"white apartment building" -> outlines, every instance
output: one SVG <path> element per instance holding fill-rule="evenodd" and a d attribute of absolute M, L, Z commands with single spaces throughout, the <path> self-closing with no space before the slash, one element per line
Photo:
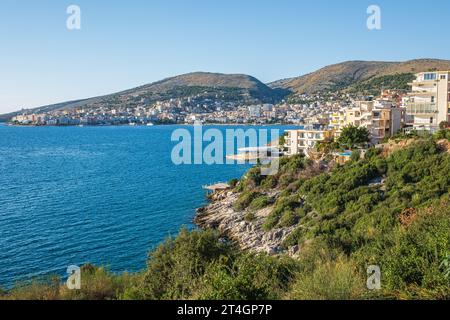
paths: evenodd
<path fill-rule="evenodd" d="M 441 122 L 450 121 L 450 71 L 437 71 L 435 72 L 424 72 L 416 74 L 416 79 L 411 83 L 412 91 L 406 104 L 408 119 L 415 130 L 437 131 Z"/>
<path fill-rule="evenodd" d="M 287 135 L 285 141 L 286 155 L 290 156 L 300 154 L 309 155 L 308 151 L 316 147 L 317 142 L 325 140 L 325 139 L 334 137 L 334 132 L 331 128 L 320 125 L 308 125 L 295 130 L 288 130 Z"/>
<path fill-rule="evenodd" d="M 401 130 L 402 124 L 404 117 L 404 108 L 395 107 L 393 102 L 385 100 L 376 100 L 372 101 L 356 101 L 353 107 L 345 109 L 339 112 L 331 114 L 330 121 L 331 125 L 336 131 L 338 136 L 343 128 L 350 125 L 367 128 L 370 132 L 371 142 L 374 144 L 378 144 L 385 138 L 394 135 Z"/>

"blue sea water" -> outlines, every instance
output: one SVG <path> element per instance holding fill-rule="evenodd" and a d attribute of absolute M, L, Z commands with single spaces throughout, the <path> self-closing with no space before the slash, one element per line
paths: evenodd
<path fill-rule="evenodd" d="M 149 251 L 170 235 L 176 235 L 182 225 L 192 227 L 195 209 L 207 203 L 202 185 L 241 177 L 250 165 L 174 165 L 171 159 L 171 152 L 176 143 L 171 141 L 172 132 L 176 129 L 183 128 L 193 132 L 193 127 L 177 126 L 130 127 L 11 127 L 0 124 L 0 287 L 8 287 L 17 282 L 44 275 L 55 274 L 63 276 L 68 266 L 89 263 L 108 266 L 114 272 L 134 272 L 144 268 Z M 219 126 L 222 132 L 231 127 Z M 282 130 L 288 127 L 275 127 Z M 245 129 L 249 127 L 232 127 Z"/>

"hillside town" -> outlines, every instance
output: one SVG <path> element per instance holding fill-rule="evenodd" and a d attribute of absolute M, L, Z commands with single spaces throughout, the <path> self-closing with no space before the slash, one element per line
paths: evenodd
<path fill-rule="evenodd" d="M 444 71 L 416 73 L 416 78 L 411 84 L 411 91 L 405 92 L 394 90 L 384 90 L 380 96 L 363 101 L 352 101 L 350 106 L 338 108 L 315 117 L 306 119 L 305 125 L 296 130 L 287 131 L 285 148 L 287 155 L 303 154 L 308 155 L 316 146 L 319 141 L 337 138 L 345 127 L 353 126 L 366 128 L 370 135 L 371 144 L 375 145 L 400 132 L 425 131 L 433 133 L 439 130 L 442 125 L 448 126 L 450 122 L 450 71 Z"/>
<path fill-rule="evenodd" d="M 92 108 L 85 107 L 34 114 L 24 113 L 16 116 L 11 120 L 11 124 L 20 125 L 53 126 L 128 125 L 178 124 L 192 124 L 199 121 L 206 124 L 289 124 L 300 125 L 297 130 L 288 131 L 286 148 L 288 155 L 306 153 L 315 146 L 317 142 L 332 137 L 338 137 L 344 127 L 349 126 L 366 127 L 370 133 L 371 143 L 376 144 L 401 131 L 438 131 L 440 124 L 450 122 L 450 71 L 418 72 L 415 80 L 410 84 L 411 90 L 382 90 L 378 97 L 371 96 L 359 99 L 338 91 L 333 92 L 298 95 L 276 104 L 242 104 L 238 99 L 231 101 L 198 94 L 191 96 L 150 103 L 146 97 L 133 96 L 132 101 L 117 101 L 113 103 L 98 103 Z"/>
<path fill-rule="evenodd" d="M 99 102 L 90 107 L 85 107 L 38 113 L 29 113 L 25 112 L 12 118 L 11 123 L 19 125 L 54 126 L 99 125 L 136 125 L 159 124 L 191 124 L 200 121 L 206 124 L 273 124 L 277 123 L 290 124 L 302 124 L 332 112 L 351 105 L 350 95 L 329 94 L 326 96 L 319 93 L 311 95 L 303 94 L 296 98 L 297 102 L 300 98 L 303 103 L 292 103 L 284 100 L 278 104 L 260 103 L 248 99 L 231 101 L 222 97 L 211 98 L 200 95 L 178 98 L 172 98 L 168 100 L 151 103 L 144 97 L 118 101 Z"/>

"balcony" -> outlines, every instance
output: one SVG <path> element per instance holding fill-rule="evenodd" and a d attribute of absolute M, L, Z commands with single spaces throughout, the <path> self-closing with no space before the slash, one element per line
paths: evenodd
<path fill-rule="evenodd" d="M 432 90 L 428 91 L 416 91 L 410 92 L 406 95 L 414 97 L 415 96 L 435 96 L 437 94 L 437 90 Z"/>
<path fill-rule="evenodd" d="M 373 128 L 376 129 L 382 129 L 389 128 L 389 123 L 385 120 L 373 120 L 372 125 Z"/>
<path fill-rule="evenodd" d="M 437 103 L 415 103 L 411 102 L 407 104 L 406 112 L 411 115 L 426 114 L 434 114 L 438 113 L 438 108 L 436 104 Z"/>

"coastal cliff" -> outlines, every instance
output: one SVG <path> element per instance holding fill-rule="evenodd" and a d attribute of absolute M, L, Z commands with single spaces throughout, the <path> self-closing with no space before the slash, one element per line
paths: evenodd
<path fill-rule="evenodd" d="M 216 191 L 211 197 L 212 202 L 208 205 L 199 209 L 195 221 L 197 225 L 203 228 L 208 228 L 217 229 L 220 233 L 236 243 L 241 249 L 256 252 L 263 252 L 272 255 L 283 253 L 293 256 L 298 252 L 298 246 L 294 246 L 289 250 L 283 249 L 283 243 L 295 229 L 295 226 L 284 228 L 276 228 L 266 232 L 263 227 L 264 222 L 273 210 L 273 205 L 256 211 L 252 213 L 252 220 L 248 222 L 248 211 L 244 210 L 240 210 L 236 211 L 232 206 L 239 200 L 239 193 L 231 190 Z M 275 192 L 272 196 L 279 196 Z"/>
<path fill-rule="evenodd" d="M 326 243 L 326 247 L 333 248 L 362 259 L 362 265 L 372 258 L 365 253 L 367 248 L 377 253 L 377 260 L 382 260 L 385 255 L 384 251 L 378 251 L 378 245 L 390 243 L 386 235 L 394 234 L 397 229 L 409 228 L 410 219 L 414 220 L 419 213 L 448 200 L 448 175 L 442 175 L 449 160 L 450 147 L 447 136 L 442 133 L 431 139 L 407 138 L 394 139 L 379 147 L 368 150 L 363 159 L 355 158 L 345 165 L 339 165 L 330 161 L 315 162 L 302 156 L 281 158 L 279 172 L 274 176 L 261 176 L 259 167 L 252 168 L 236 183 L 227 190 L 216 191 L 210 197 L 210 203 L 197 211 L 195 223 L 203 229 L 213 229 L 236 244 L 240 249 L 254 253 L 266 253 L 273 256 L 282 255 L 301 258 L 302 252 L 317 243 Z"/>

